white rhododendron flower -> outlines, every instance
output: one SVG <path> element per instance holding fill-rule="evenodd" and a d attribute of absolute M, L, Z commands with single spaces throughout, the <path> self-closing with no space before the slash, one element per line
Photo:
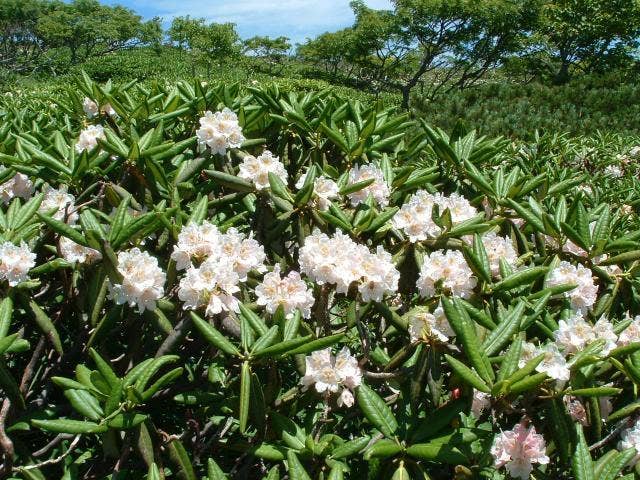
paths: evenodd
<path fill-rule="evenodd" d="M 439 207 L 439 213 L 442 214 L 445 209 L 449 209 L 451 216 L 451 220 L 454 225 L 463 222 L 472 218 L 478 214 L 477 209 L 471 205 L 469 201 L 461 195 L 454 192 L 450 196 L 446 196 L 440 193 L 436 194 L 435 202 Z"/>
<path fill-rule="evenodd" d="M 588 269 L 581 265 L 575 266 L 565 261 L 561 261 L 559 265 L 550 273 L 546 283 L 546 287 L 551 287 L 563 285 L 576 285 L 574 289 L 564 293 L 570 299 L 572 307 L 576 310 L 584 313 L 591 309 L 597 300 L 598 287 L 594 284 L 592 272 Z"/>
<path fill-rule="evenodd" d="M 118 252 L 118 264 L 117 269 L 123 278 L 121 284 L 109 284 L 110 296 L 117 304 L 127 304 L 132 307 L 136 305 L 140 314 L 146 310 L 155 310 L 157 301 L 164 295 L 165 274 L 159 266 L 157 259 L 137 248 L 133 248 L 130 250 Z"/>
<path fill-rule="evenodd" d="M 199 119 L 200 128 L 195 132 L 201 149 L 209 148 L 213 154 L 225 155 L 227 150 L 231 148 L 239 148 L 245 140 L 236 114 L 227 108 L 221 111 L 213 113 L 210 111 L 205 112 L 205 115 Z"/>
<path fill-rule="evenodd" d="M 269 188 L 269 173 L 272 173 L 281 179 L 286 184 L 288 176 L 286 169 L 280 160 L 269 151 L 265 150 L 262 154 L 257 157 L 250 155 L 245 156 L 241 165 L 240 163 L 238 176 L 253 183 L 258 190 Z"/>
<path fill-rule="evenodd" d="M 348 195 L 352 205 L 356 206 L 365 201 L 370 194 L 376 203 L 382 207 L 388 206 L 390 191 L 382 172 L 380 168 L 373 164 L 369 164 L 361 166 L 356 165 L 350 169 L 348 179 L 348 184 L 351 185 L 374 178 L 374 182 L 366 187 Z"/>
<path fill-rule="evenodd" d="M 310 318 L 311 314 L 311 308 L 314 303 L 314 299 L 312 290 L 308 288 L 298 272 L 294 271 L 289 272 L 284 278 L 280 274 L 280 266 L 277 264 L 272 272 L 265 274 L 263 281 L 254 289 L 257 296 L 257 304 L 265 307 L 266 311 L 272 314 L 276 311 L 279 306 L 282 306 L 286 317 L 291 318 L 295 310 L 299 310 L 304 318 Z"/>
<path fill-rule="evenodd" d="M 618 450 L 625 450 L 630 448 L 634 448 L 638 454 L 628 463 L 635 465 L 640 459 L 640 423 L 638 420 L 633 426 L 622 431 L 618 445 Z"/>
<path fill-rule="evenodd" d="M 85 97 L 83 101 L 83 109 L 86 115 L 89 119 L 91 119 L 97 115 L 98 115 L 99 109 L 97 103 L 87 97 Z"/>
<path fill-rule="evenodd" d="M 337 400 L 339 406 L 344 405 L 348 407 L 352 406 L 354 402 L 352 391 L 360 385 L 362 380 L 362 374 L 356 358 L 351 355 L 347 347 L 343 347 L 336 356 L 332 355 L 330 348 L 315 351 L 305 359 L 305 375 L 300 381 L 305 387 L 314 386 L 317 392 L 331 394 L 343 390 Z"/>
<path fill-rule="evenodd" d="M 618 346 L 626 346 L 632 343 L 640 342 L 640 315 L 635 316 L 631 322 L 620 334 L 617 342 Z"/>
<path fill-rule="evenodd" d="M 78 153 L 81 153 L 86 150 L 89 151 L 93 150 L 97 145 L 98 139 L 105 139 L 104 128 L 100 125 L 91 125 L 81 131 L 78 141 L 75 146 L 75 148 Z"/>
<path fill-rule="evenodd" d="M 569 366 L 563 354 L 559 351 L 558 346 L 554 343 L 550 342 L 539 349 L 535 356 L 542 354 L 544 354 L 544 357 L 541 362 L 536 368 L 536 371 L 547 374 L 551 378 L 561 382 L 568 381 L 570 377 L 570 373 Z"/>
<path fill-rule="evenodd" d="M 417 288 L 422 296 L 428 298 L 433 297 L 436 293 L 437 285 L 441 284 L 443 289 L 455 296 L 466 298 L 470 298 L 477 283 L 477 279 L 473 275 L 472 271 L 467 264 L 462 253 L 458 251 L 448 250 L 450 251 L 436 251 L 424 257 L 424 262 L 421 268 L 420 274 L 417 284 Z"/>
<path fill-rule="evenodd" d="M 178 241 L 174 248 L 171 258 L 176 261 L 176 269 L 181 270 L 186 269 L 192 265 L 192 260 L 200 262 L 211 256 L 219 256 L 221 253 L 221 234 L 216 226 L 205 220 L 201 225 L 194 223 L 190 223 L 182 229 L 178 236 Z"/>
<path fill-rule="evenodd" d="M 357 283 L 357 287 L 364 301 L 381 301 L 384 294 L 396 292 L 400 275 L 393 264 L 391 255 L 380 246 L 372 254 L 366 246 L 355 243 L 351 238 L 339 231 L 331 237 L 316 230 L 310 236 L 306 237 L 304 245 L 299 252 L 299 262 L 301 271 L 307 275 L 318 284 L 335 284 L 337 292 L 346 294 L 353 283 Z"/>
<path fill-rule="evenodd" d="M 424 190 L 418 190 L 401 208 L 395 215 L 392 221 L 394 228 L 401 230 L 408 236 L 410 241 L 414 243 L 439 236 L 442 230 L 433 220 L 432 215 L 434 206 L 438 207 L 440 215 L 449 208 L 453 225 L 471 219 L 478 214 L 477 209 L 470 204 L 464 197 L 456 193 L 447 196 L 440 193 L 432 194 Z"/>
<path fill-rule="evenodd" d="M 48 213 L 54 210 L 53 218 L 60 221 L 64 221 L 66 216 L 66 222 L 69 224 L 75 224 L 79 217 L 79 215 L 75 210 L 75 197 L 71 194 L 67 192 L 67 188 L 64 184 L 58 190 L 48 185 L 43 190 L 44 195 L 43 200 L 38 210 L 43 213 Z"/>
<path fill-rule="evenodd" d="M 316 207 L 322 211 L 328 211 L 331 200 L 339 197 L 339 188 L 336 182 L 329 178 L 323 176 L 319 176 L 314 179 L 312 202 Z M 295 186 L 298 190 L 302 189 L 305 183 L 307 174 L 305 172 L 299 179 Z"/>
<path fill-rule="evenodd" d="M 603 355 L 607 355 L 617 347 L 618 335 L 615 333 L 613 324 L 603 316 L 592 327 L 594 336 L 596 340 L 604 340 L 605 343 L 600 353 Z"/>
<path fill-rule="evenodd" d="M 491 273 L 494 276 L 498 276 L 500 272 L 500 259 L 502 259 L 508 264 L 512 266 L 516 263 L 518 256 L 511 240 L 507 237 L 501 237 L 494 232 L 490 232 L 482 235 L 482 242 L 488 257 Z"/>
<path fill-rule="evenodd" d="M 433 313 L 424 308 L 419 308 L 409 314 L 409 332 L 412 343 L 422 339 L 436 339 L 441 342 L 446 343 L 450 337 L 455 336 L 455 333 L 451 327 L 440 304 Z"/>
<path fill-rule="evenodd" d="M 206 260 L 198 267 L 192 267 L 188 269 L 185 276 L 179 281 L 178 298 L 184 302 L 183 308 L 193 310 L 206 306 L 205 315 L 210 316 L 226 311 L 239 312 L 239 302 L 233 295 L 240 291 L 238 274 L 233 269 L 231 262 L 226 263 L 212 257 Z"/>
<path fill-rule="evenodd" d="M 265 272 L 266 268 L 264 264 L 266 257 L 263 246 L 251 236 L 247 237 L 235 228 L 231 228 L 221 236 L 221 242 L 220 259 L 217 260 L 225 263 L 229 262 L 234 270 L 238 275 L 240 282 L 246 282 L 249 271 Z"/>
<path fill-rule="evenodd" d="M 424 190 L 418 190 L 410 199 L 407 203 L 403 204 L 399 211 L 395 214 L 392 220 L 393 227 L 404 232 L 412 243 L 436 237 L 440 234 L 441 229 L 432 219 L 432 209 L 435 202 L 435 196 Z"/>
<path fill-rule="evenodd" d="M 504 431 L 495 437 L 493 444 L 491 448 L 491 453 L 494 458 L 494 465 L 498 468 L 505 467 L 512 477 L 524 480 L 528 480 L 533 469 L 533 464 L 539 464 L 544 465 L 549 463 L 549 458 L 546 454 L 546 445 L 543 436 L 537 433 L 534 426 L 528 427 L 523 423 L 519 423 L 511 430 Z"/>
<path fill-rule="evenodd" d="M 521 354 L 518 363 L 518 368 L 523 368 L 527 363 L 535 358 L 541 354 L 539 351 L 537 346 L 530 342 L 522 342 Z"/>
<path fill-rule="evenodd" d="M 29 199 L 34 194 L 34 187 L 33 183 L 28 176 L 21 173 L 16 173 L 15 175 L 4 182 L 0 186 L 0 198 L 4 204 L 9 204 L 13 198 Z M 0 173 L 5 171 L 6 167 L 0 165 Z"/>
<path fill-rule="evenodd" d="M 10 286 L 15 286 L 24 281 L 28 280 L 28 271 L 35 266 L 36 254 L 32 252 L 24 241 L 18 247 L 10 242 L 5 242 L 0 245 L 0 279 L 8 281 Z"/>
<path fill-rule="evenodd" d="M 59 243 L 60 251 L 63 258 L 70 263 L 91 263 L 102 258 L 102 256 L 100 252 L 92 248 L 81 245 L 66 237 L 60 237 Z"/>
<path fill-rule="evenodd" d="M 263 247 L 252 237 L 247 237 L 233 228 L 222 234 L 215 226 L 205 220 L 200 226 L 192 223 L 184 227 L 178 237 L 178 241 L 171 256 L 176 262 L 176 269 L 187 269 L 185 276 L 179 281 L 178 296 L 184 303 L 182 308 L 194 310 L 204 306 L 207 317 L 226 311 L 239 311 L 239 302 L 234 295 L 240 291 L 239 283 L 247 281 L 247 273 L 253 270 L 260 272 L 267 270 L 264 263 L 266 257 Z M 199 265 L 194 267 L 193 260 Z"/>
<path fill-rule="evenodd" d="M 577 353 L 596 339 L 594 331 L 591 324 L 585 320 L 580 313 L 574 313 L 571 317 L 558 321 L 559 328 L 554 333 L 555 340 L 558 345 L 563 348 L 565 354 Z"/>

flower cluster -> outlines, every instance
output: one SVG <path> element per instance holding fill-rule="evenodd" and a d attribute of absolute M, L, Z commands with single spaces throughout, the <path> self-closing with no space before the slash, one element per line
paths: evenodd
<path fill-rule="evenodd" d="M 236 114 L 227 108 L 221 111 L 213 113 L 210 111 L 205 112 L 205 115 L 199 119 L 200 127 L 196 132 L 199 144 L 202 149 L 209 148 L 213 154 L 225 155 L 227 150 L 231 148 L 239 148 L 245 140 Z"/>
<path fill-rule="evenodd" d="M 433 221 L 433 207 L 437 206 L 441 215 L 448 208 L 451 214 L 452 224 L 456 224 L 473 218 L 479 212 L 464 197 L 456 193 L 447 196 L 440 193 L 432 194 L 424 190 L 418 190 L 401 208 L 396 214 L 391 222 L 394 228 L 404 231 L 412 243 L 436 237 L 440 234 L 442 229 Z"/>
<path fill-rule="evenodd" d="M 322 211 L 328 211 L 331 200 L 339 197 L 339 188 L 336 182 L 324 176 L 319 176 L 314 179 L 313 192 L 313 204 Z M 306 181 L 307 174 L 305 172 L 299 179 L 295 186 L 298 190 L 302 189 Z"/>
<path fill-rule="evenodd" d="M 498 276 L 500 272 L 500 259 L 504 260 L 508 265 L 513 266 L 516 262 L 518 258 L 518 254 L 513 245 L 513 243 L 509 238 L 500 236 L 495 232 L 488 232 L 482 236 L 482 242 L 488 257 L 491 273 L 494 276 Z"/>
<path fill-rule="evenodd" d="M 467 264 L 462 253 L 458 251 L 450 250 L 448 251 L 436 251 L 424 257 L 424 260 L 417 283 L 417 287 L 420 293 L 424 297 L 429 298 L 435 295 L 439 284 L 443 290 L 455 296 L 466 298 L 470 298 L 477 283 L 477 279 L 473 276 L 473 272 Z"/>
<path fill-rule="evenodd" d="M 498 468 L 505 466 L 507 470 L 512 477 L 527 480 L 532 472 L 534 463 L 544 465 L 549 463 L 549 458 L 546 454 L 546 445 L 543 436 L 537 433 L 534 426 L 528 427 L 523 423 L 519 423 L 511 430 L 504 431 L 495 437 L 494 442 L 491 449 L 491 453 L 494 458 L 494 465 Z"/>
<path fill-rule="evenodd" d="M 400 274 L 393 264 L 391 255 L 379 245 L 375 253 L 371 253 L 367 247 L 356 243 L 346 235 L 338 231 L 331 237 L 316 230 L 311 235 L 305 238 L 305 242 L 299 253 L 299 262 L 301 271 L 319 284 L 335 284 L 337 292 L 346 294 L 353 283 L 357 281 L 357 287 L 364 301 L 381 301 L 385 293 L 392 293 L 397 291 Z"/>
<path fill-rule="evenodd" d="M 103 113 L 110 116 L 115 116 L 117 115 L 115 111 L 112 106 L 108 103 L 104 104 L 103 108 L 99 108 L 98 104 L 86 96 L 83 101 L 83 109 L 88 119 L 92 119 L 100 113 Z"/>
<path fill-rule="evenodd" d="M 24 281 L 28 280 L 28 271 L 35 266 L 36 254 L 32 252 L 27 244 L 23 242 L 18 246 L 10 242 L 5 242 L 0 245 L 0 279 L 8 281 L 10 286 L 15 286 Z"/>
<path fill-rule="evenodd" d="M 71 263 L 92 263 L 103 258 L 100 252 L 92 248 L 81 245 L 73 241 L 66 237 L 60 237 L 59 244 L 60 253 L 65 260 Z"/>
<path fill-rule="evenodd" d="M 117 270 L 122 276 L 122 282 L 115 284 L 109 283 L 110 296 L 118 305 L 127 303 L 131 307 L 136 306 L 141 314 L 145 310 L 155 310 L 157 301 L 163 296 L 166 276 L 158 264 L 157 259 L 137 248 L 118 252 L 118 258 Z"/>
<path fill-rule="evenodd" d="M 348 347 L 343 347 L 335 357 L 332 353 L 330 348 L 315 351 L 305 359 L 305 374 L 300 382 L 306 387 L 314 385 L 317 392 L 331 394 L 342 390 L 337 402 L 339 406 L 344 405 L 348 407 L 352 406 L 354 402 L 352 391 L 361 384 L 362 374 L 356 358 L 351 355 Z"/>
<path fill-rule="evenodd" d="M 580 351 L 594 341 L 599 339 L 606 341 L 601 353 L 606 355 L 616 348 L 618 337 L 614 331 L 613 326 L 606 318 L 602 317 L 593 325 L 592 325 L 584 319 L 581 313 L 577 312 L 570 317 L 559 321 L 558 324 L 559 328 L 554 333 L 555 340 L 558 345 L 563 348 L 565 354 L 574 354 Z"/>
<path fill-rule="evenodd" d="M 566 261 L 562 261 L 549 275 L 546 282 L 546 287 L 551 287 L 563 285 L 576 285 L 574 289 L 564 293 L 571 301 L 572 308 L 578 311 L 583 312 L 589 311 L 593 306 L 597 299 L 598 288 L 594 283 L 592 272 L 587 268 L 581 265 L 575 266 Z"/>
<path fill-rule="evenodd" d="M 105 139 L 104 128 L 100 125 L 91 125 L 86 128 L 80 132 L 80 135 L 78 141 L 75 146 L 75 148 L 78 153 L 82 153 L 84 151 L 90 151 L 94 149 L 97 145 L 99 139 Z"/>
<path fill-rule="evenodd" d="M 34 187 L 33 183 L 29 178 L 29 177 L 21 173 L 17 173 L 0 185 L 0 198 L 5 205 L 11 202 L 12 199 L 16 197 L 26 199 L 30 198 L 34 191 Z M 7 168 L 3 166 L 0 166 L 0 173 L 3 173 Z"/>
<path fill-rule="evenodd" d="M 178 297 L 184 302 L 183 309 L 196 309 L 205 305 L 206 315 L 214 315 L 224 310 L 238 311 L 238 301 L 233 295 L 239 291 L 239 283 L 246 281 L 248 272 L 254 270 L 261 272 L 266 270 L 264 265 L 265 255 L 263 247 L 252 237 L 247 237 L 233 228 L 222 234 L 215 225 L 205 221 L 202 225 L 190 224 L 183 228 L 178 237 L 178 241 L 170 258 L 176 261 L 176 268 L 180 270 L 187 269 L 186 274 L 179 282 Z M 193 261 L 200 265 L 194 267 Z"/>
<path fill-rule="evenodd" d="M 265 150 L 262 154 L 257 157 L 250 155 L 245 156 L 242 163 L 239 167 L 239 171 L 238 176 L 253 183 L 258 190 L 269 188 L 269 173 L 272 173 L 286 183 L 288 176 L 286 169 L 280 160 L 269 151 Z"/>
<path fill-rule="evenodd" d="M 383 207 L 387 206 L 389 202 L 390 190 L 387 184 L 381 169 L 373 164 L 369 164 L 361 166 L 357 165 L 351 168 L 348 175 L 349 185 L 351 185 L 371 179 L 374 179 L 373 183 L 364 188 L 352 193 L 348 195 L 352 205 L 356 206 L 365 201 L 366 201 L 370 194 L 374 200 L 379 206 Z"/>
<path fill-rule="evenodd" d="M 563 354 L 559 349 L 557 343 L 549 342 L 541 347 L 537 347 L 533 344 L 529 342 L 524 342 L 522 346 L 522 353 L 518 364 L 519 368 L 523 368 L 527 362 L 543 354 L 542 361 L 536 366 L 536 371 L 547 374 L 547 376 L 560 382 L 568 381 L 570 377 L 569 365 Z"/>
<path fill-rule="evenodd" d="M 445 315 L 442 307 L 439 305 L 433 313 L 424 308 L 418 308 L 411 312 L 409 319 L 409 332 L 412 343 L 422 339 L 434 339 L 443 343 L 447 342 L 449 338 L 455 335 Z"/>
<path fill-rule="evenodd" d="M 262 283 L 255 287 L 255 291 L 257 298 L 257 304 L 265 307 L 266 311 L 272 314 L 282 305 L 286 317 L 291 318 L 295 310 L 299 310 L 304 318 L 310 318 L 311 314 L 311 308 L 314 303 L 314 299 L 312 290 L 308 288 L 298 272 L 294 271 L 289 272 L 284 278 L 280 274 L 280 266 L 276 265 L 273 271 L 265 274 Z"/>
<path fill-rule="evenodd" d="M 66 217 L 66 223 L 71 225 L 76 223 L 79 217 L 79 215 L 75 208 L 75 198 L 72 194 L 68 193 L 66 186 L 62 186 L 58 189 L 52 187 L 48 185 L 43 189 L 44 196 L 43 200 L 38 210 L 43 213 L 47 213 L 54 212 L 52 216 L 55 220 L 64 221 Z"/>
<path fill-rule="evenodd" d="M 638 454 L 629 462 L 632 464 L 636 464 L 640 459 L 640 422 L 636 422 L 633 426 L 622 431 L 618 445 L 618 449 L 625 450 L 630 448 L 634 448 Z"/>

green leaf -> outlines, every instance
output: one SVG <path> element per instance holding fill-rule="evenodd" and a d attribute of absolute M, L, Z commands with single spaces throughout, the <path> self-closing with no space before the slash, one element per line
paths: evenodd
<path fill-rule="evenodd" d="M 207 464 L 207 480 L 227 480 L 227 476 L 213 459 L 209 458 Z"/>
<path fill-rule="evenodd" d="M 287 450 L 287 463 L 290 480 L 311 480 L 311 478 L 306 471 L 298 459 L 298 458 L 293 450 Z"/>
<path fill-rule="evenodd" d="M 444 355 L 446 359 L 456 373 L 462 377 L 465 381 L 476 389 L 482 392 L 489 393 L 492 391 L 487 384 L 477 375 L 477 373 L 459 361 L 447 354 Z"/>
<path fill-rule="evenodd" d="M 11 320 L 13 312 L 13 300 L 9 297 L 5 297 L 0 304 L 0 339 L 7 335 L 10 328 Z"/>
<path fill-rule="evenodd" d="M 240 432 L 244 434 L 246 431 L 249 412 L 251 389 L 251 372 L 249 362 L 245 361 L 242 365 L 240 383 L 239 417 L 239 426 Z"/>
<path fill-rule="evenodd" d="M 371 438 L 372 437 L 368 436 L 359 437 L 352 440 L 346 442 L 338 446 L 332 451 L 331 456 L 332 458 L 337 459 L 345 458 L 356 454 L 363 450 L 368 444 Z"/>
<path fill-rule="evenodd" d="M 577 442 L 572 460 L 572 469 L 576 480 L 595 480 L 594 473 L 594 465 L 583 432 L 582 425 L 576 423 Z"/>
<path fill-rule="evenodd" d="M 58 353 L 58 354 L 63 355 L 63 350 L 59 335 L 52 321 L 48 316 L 34 300 L 30 300 L 28 303 L 37 324 L 43 333 L 50 341 Z"/>
<path fill-rule="evenodd" d="M 536 266 L 517 271 L 499 282 L 493 285 L 493 290 L 496 291 L 510 290 L 525 285 L 530 285 L 538 278 L 548 273 L 549 267 Z"/>
<path fill-rule="evenodd" d="M 206 340 L 215 347 L 228 354 L 239 357 L 241 356 L 239 350 L 222 334 L 207 322 L 199 317 L 195 312 L 190 312 L 192 320 L 197 328 Z"/>
<path fill-rule="evenodd" d="M 357 393 L 358 405 L 368 420 L 385 435 L 389 437 L 393 436 L 398 427 L 398 424 L 390 408 L 379 395 L 365 384 L 361 384 L 358 388 Z"/>
<path fill-rule="evenodd" d="M 30 422 L 36 427 L 48 431 L 56 433 L 82 434 L 87 433 L 98 433 L 105 432 L 109 429 L 107 426 L 92 422 L 72 420 L 68 419 L 48 420 L 43 420 L 35 419 Z"/>
<path fill-rule="evenodd" d="M 37 212 L 38 217 L 48 226 L 55 232 L 62 236 L 66 237 L 79 244 L 83 246 L 89 246 L 88 242 L 82 234 L 77 230 L 63 222 L 57 220 L 52 217 Z"/>

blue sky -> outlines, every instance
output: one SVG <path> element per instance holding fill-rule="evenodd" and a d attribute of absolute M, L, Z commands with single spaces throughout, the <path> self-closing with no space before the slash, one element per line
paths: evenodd
<path fill-rule="evenodd" d="M 165 0 L 102 0 L 108 4 L 119 4 L 130 8 L 147 19 L 156 16 L 162 17 L 167 25 L 176 16 L 203 17 L 211 21 L 236 23 L 239 34 L 244 38 L 259 35 L 278 36 L 283 35 L 289 37 L 292 42 L 302 42 L 308 37 L 314 37 L 323 32 L 336 30 L 350 25 L 354 19 L 349 4 L 349 0 Z M 367 5 L 373 8 L 390 8 L 391 4 L 390 0 L 366 0 Z"/>

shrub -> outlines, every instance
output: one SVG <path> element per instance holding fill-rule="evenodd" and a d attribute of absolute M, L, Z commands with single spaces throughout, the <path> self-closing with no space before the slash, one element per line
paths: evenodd
<path fill-rule="evenodd" d="M 578 154 L 570 141 L 541 139 L 527 149 L 458 128 L 450 135 L 394 111 L 343 98 L 328 91 L 295 93 L 272 86 L 242 90 L 236 85 L 203 83 L 98 85 L 85 76 L 56 99 L 1 96 L 0 160 L 4 163 L 0 223 L 0 386 L 6 396 L 0 409 L 0 443 L 3 448 L 2 472 L 28 478 L 68 477 L 161 478 L 481 478 L 541 478 L 612 479 L 631 471 L 637 452 L 637 386 L 640 382 L 640 314 L 637 277 L 640 231 L 634 205 L 637 147 L 622 144 L 614 158 Z"/>

